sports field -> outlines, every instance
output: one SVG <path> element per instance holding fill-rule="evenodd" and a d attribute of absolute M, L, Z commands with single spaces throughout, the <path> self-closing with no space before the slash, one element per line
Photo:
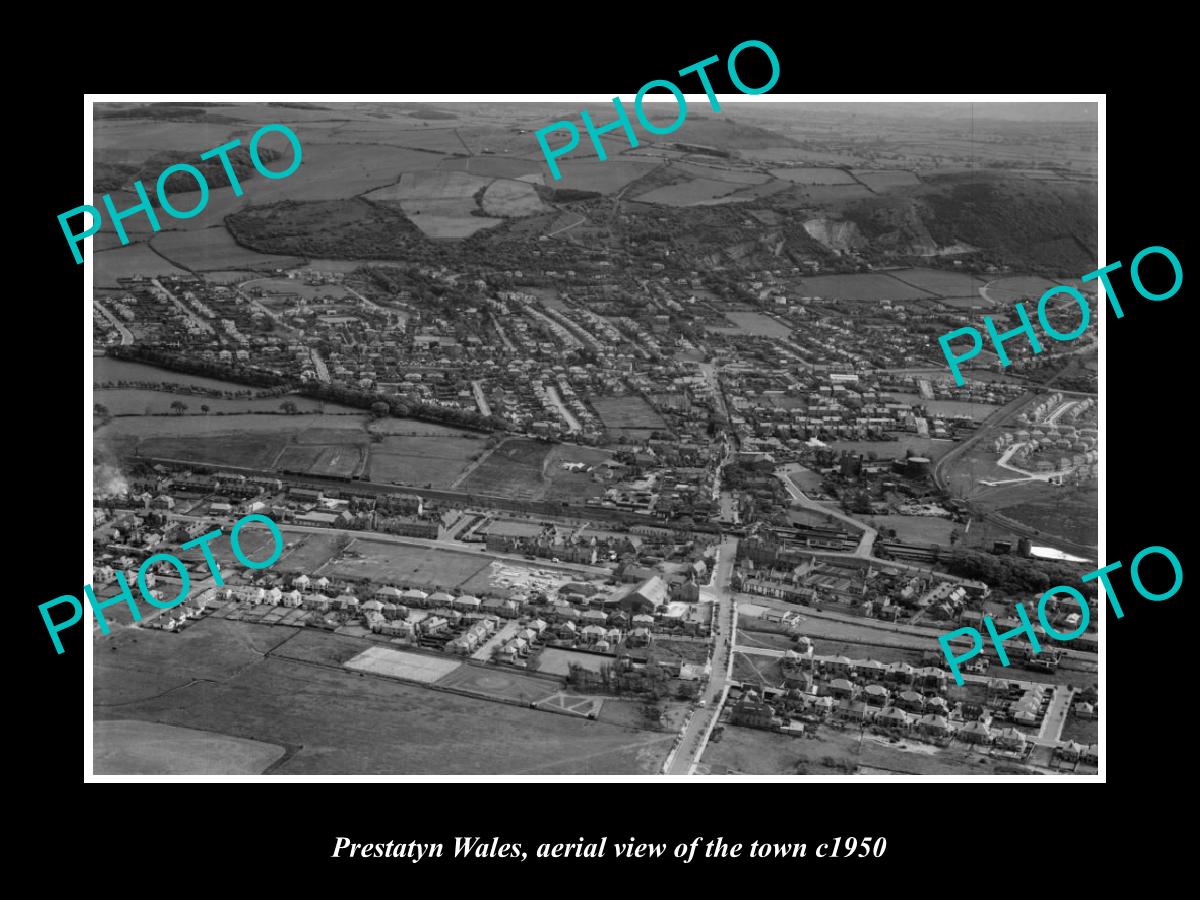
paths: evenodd
<path fill-rule="evenodd" d="M 541 701 L 559 692 L 561 688 L 559 683 L 551 680 L 524 676 L 513 670 L 509 670 L 469 665 L 460 665 L 438 680 L 437 685 L 468 691 L 497 699 L 529 703 Z"/>
<path fill-rule="evenodd" d="M 448 589 L 459 586 L 488 566 L 490 559 L 468 553 L 433 549 L 405 544 L 356 538 L 349 546 L 341 558 L 322 567 L 318 573 L 332 579 L 367 579 L 374 582 L 419 586 L 426 588 Z"/>
<path fill-rule="evenodd" d="M 111 639 L 118 650 L 98 649 L 95 655 L 96 715 L 99 722 L 109 718 L 134 719 L 297 749 L 272 771 L 283 774 L 654 774 L 660 767 L 675 736 L 451 693 L 349 670 L 283 658 L 297 630 L 207 619 L 178 634 L 125 629 Z M 545 680 L 539 700 L 554 692 L 555 684 Z M 263 656 L 274 647 L 280 653 Z"/>
<path fill-rule="evenodd" d="M 343 663 L 347 668 L 402 679 L 427 683 L 432 683 L 454 671 L 463 665 L 458 659 L 446 656 L 441 657 L 394 649 L 375 645 Z"/>

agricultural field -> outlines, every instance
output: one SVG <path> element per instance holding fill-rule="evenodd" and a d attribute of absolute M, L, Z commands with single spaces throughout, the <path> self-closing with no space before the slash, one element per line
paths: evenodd
<path fill-rule="evenodd" d="M 480 555 L 416 546 L 403 543 L 360 538 L 355 538 L 341 556 L 310 575 L 323 575 L 332 579 L 369 580 L 373 582 L 417 586 L 427 590 L 456 588 L 466 582 L 489 565 L 490 560 Z"/>
<path fill-rule="evenodd" d="M 386 436 L 381 443 L 370 445 L 369 470 L 370 478 L 373 482 L 449 488 L 475 457 L 486 452 L 482 441 L 465 439 L 459 432 L 449 439 L 438 436 Z"/>
<path fill-rule="evenodd" d="M 720 198 L 725 198 L 739 189 L 742 185 L 725 181 L 699 178 L 685 182 L 658 188 L 636 196 L 640 202 L 674 206 L 689 206 L 701 204 Z"/>
<path fill-rule="evenodd" d="M 552 445 L 534 440 L 512 438 L 501 443 L 456 489 L 469 493 L 485 494 L 518 499 L 539 499 L 545 492 L 544 464 Z"/>
<path fill-rule="evenodd" d="M 623 397 L 605 397 L 592 399 L 591 403 L 600 417 L 606 429 L 618 431 L 627 430 L 654 430 L 665 429 L 666 425 L 662 418 L 645 400 L 638 396 L 627 396 Z"/>
<path fill-rule="evenodd" d="M 671 169 L 685 172 L 697 178 L 724 181 L 741 185 L 757 185 L 769 182 L 771 178 L 768 174 L 744 168 L 731 168 L 718 164 L 702 164 L 694 162 L 679 162 L 672 164 Z"/>
<path fill-rule="evenodd" d="M 93 772 L 98 775 L 252 775 L 261 774 L 286 753 L 285 748 L 277 745 L 157 723 L 132 720 L 104 720 L 93 723 Z"/>
<path fill-rule="evenodd" d="M 538 196 L 532 184 L 516 181 L 499 179 L 487 187 L 480 202 L 482 209 L 491 216 L 504 217 L 519 217 L 544 213 L 549 209 Z"/>
<path fill-rule="evenodd" d="M 194 437 L 156 437 L 143 439 L 137 443 L 137 455 L 166 459 L 216 463 L 233 466 L 264 469 L 271 468 L 283 447 L 285 439 L 281 436 L 248 436 L 236 434 L 217 436 L 207 431 Z"/>
<path fill-rule="evenodd" d="M 291 268 L 304 262 L 301 258 L 266 254 L 244 248 L 238 245 L 219 220 L 214 226 L 205 229 L 181 230 L 165 230 L 155 235 L 151 240 L 152 249 L 181 267 L 196 272 L 212 270 L 280 268 Z"/>
<path fill-rule="evenodd" d="M 596 192 L 606 194 L 616 192 L 662 165 L 656 161 L 634 160 L 610 156 L 603 162 L 595 158 L 577 158 L 572 154 L 557 160 L 562 176 L 561 180 L 555 181 L 549 177 L 547 185 L 559 190 L 566 189 Z"/>
<path fill-rule="evenodd" d="M 856 178 L 876 192 L 884 192 L 890 189 L 920 185 L 920 180 L 914 172 L 905 170 L 860 170 L 852 170 Z"/>
<path fill-rule="evenodd" d="M 96 720 L 110 719 L 106 704 L 120 701 L 119 718 L 149 721 L 298 749 L 273 770 L 280 774 L 653 774 L 661 766 L 674 736 L 462 696 L 354 672 L 263 654 L 295 633 L 295 629 L 240 624 L 209 619 L 179 634 L 129 630 L 113 637 L 120 651 L 96 653 Z"/>
<path fill-rule="evenodd" d="M 543 162 L 527 159 L 508 157 L 486 156 L 474 156 L 465 158 L 457 157 L 443 159 L 437 167 L 444 171 L 459 171 L 486 178 L 511 179 L 524 180 L 531 176 L 537 177 L 536 183 L 542 183 L 542 178 L 548 170 Z"/>
<path fill-rule="evenodd" d="M 429 171 L 405 172 L 397 183 L 373 191 L 366 195 L 366 199 L 377 202 L 471 200 L 476 193 L 489 185 L 490 179 L 457 171 L 427 170 Z"/>
<path fill-rule="evenodd" d="M 956 272 L 937 269 L 912 268 L 887 272 L 892 277 L 898 279 L 921 290 L 948 297 L 978 297 L 978 289 L 986 283 L 977 277 L 965 272 Z"/>
<path fill-rule="evenodd" d="M 833 168 L 803 167 L 781 168 L 770 170 L 770 174 L 776 178 L 796 184 L 809 185 L 850 185 L 856 183 L 855 178 L 843 169 Z"/>
<path fill-rule="evenodd" d="M 1037 301 L 1045 291 L 1059 284 L 1068 284 L 1086 295 L 1093 304 L 1096 298 L 1096 281 L 1084 283 L 1073 279 L 1053 280 L 1039 276 L 1011 276 L 989 282 L 984 289 L 985 294 L 995 303 L 1007 307 L 1021 301 Z"/>
<path fill-rule="evenodd" d="M 117 417 L 97 433 L 107 439 L 128 437 L 147 438 L 186 438 L 200 440 L 218 433 L 235 435 L 242 434 L 262 435 L 285 440 L 305 429 L 319 426 L 323 428 L 361 432 L 368 417 L 361 414 L 331 414 L 327 403 L 325 414 L 303 413 L 291 415 L 257 413 L 233 414 L 218 417 L 198 415 L 142 416 Z M 191 406 L 194 400 L 197 409 L 205 398 L 193 397 L 185 401 Z"/>
<path fill-rule="evenodd" d="M 799 292 L 806 295 L 866 302 L 915 300 L 932 296 L 930 291 L 918 288 L 882 273 L 861 273 L 807 277 L 800 280 Z"/>
<path fill-rule="evenodd" d="M 359 472 L 364 463 L 365 454 L 362 447 L 354 444 L 317 445 L 306 444 L 286 446 L 275 462 L 275 467 L 281 471 L 314 475 L 326 477 L 339 477 L 348 478 Z"/>
<path fill-rule="evenodd" d="M 147 276 L 170 275 L 187 277 L 188 273 L 157 254 L 152 250 L 147 242 L 143 241 L 114 249 L 101 251 L 93 250 L 94 283 L 96 287 L 119 287 L 119 279 L 130 278 L 138 275 Z"/>

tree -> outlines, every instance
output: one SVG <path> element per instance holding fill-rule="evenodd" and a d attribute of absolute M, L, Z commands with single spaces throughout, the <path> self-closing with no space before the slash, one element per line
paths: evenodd
<path fill-rule="evenodd" d="M 94 406 L 94 415 L 99 418 L 109 418 L 110 413 L 106 406 L 97 402 Z"/>
<path fill-rule="evenodd" d="M 390 413 L 391 409 L 390 405 L 386 402 L 382 401 L 371 403 L 370 409 L 373 415 L 378 418 L 386 417 Z"/>
<path fill-rule="evenodd" d="M 298 408 L 294 401 L 288 400 L 280 404 L 279 409 L 284 413 L 290 415 L 298 414 Z"/>
<path fill-rule="evenodd" d="M 201 404 L 200 408 L 203 414 L 207 415 L 210 411 L 210 407 L 206 404 Z"/>
<path fill-rule="evenodd" d="M 170 405 L 171 410 L 180 415 L 189 408 L 183 401 L 175 400 Z"/>

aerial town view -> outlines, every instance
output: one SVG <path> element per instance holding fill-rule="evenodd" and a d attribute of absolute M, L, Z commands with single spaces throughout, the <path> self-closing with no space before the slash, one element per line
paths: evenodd
<path fill-rule="evenodd" d="M 990 315 L 1003 332 L 1020 325 L 1013 306 L 1062 283 L 1097 303 L 1098 231 L 1098 123 L 1095 103 L 737 103 L 694 109 L 674 133 L 605 131 L 603 160 L 585 136 L 552 178 L 534 131 L 558 119 L 612 121 L 602 103 L 95 103 L 92 199 L 97 209 L 136 207 L 145 183 L 158 218 L 137 211 L 92 235 L 93 589 L 109 599 L 156 553 L 179 556 L 191 574 L 186 601 L 172 608 L 111 606 L 92 636 L 94 773 L 101 775 L 1094 775 L 1099 765 L 1097 583 L 1084 585 L 1091 624 L 1071 643 L 1008 641 L 1005 667 L 990 643 L 953 678 L 937 636 L 992 616 L 1001 632 L 1017 626 L 1012 608 L 1099 567 L 1097 315 L 1071 343 L 1007 341 L 1008 366 L 988 344 L 953 377 L 937 338 Z M 279 523 L 284 550 L 269 568 L 249 569 L 231 552 L 229 526 L 252 513 Z M 304 150 L 288 177 L 263 177 L 246 148 L 272 123 L 287 125 Z M 171 206 L 199 209 L 189 218 L 161 208 L 153 183 L 173 163 L 194 165 L 207 178 L 206 202 L 183 171 L 170 176 Z M 255 144 L 269 169 L 286 170 L 296 147 L 277 129 Z M 1047 614 L 1060 633 L 1081 624 L 1079 603 L 1056 596 Z M 155 563 L 145 582 L 166 599 L 181 593 L 178 570 Z M 219 582 L 192 540 L 218 528 Z M 1073 331 L 1080 311 L 1068 301 L 1048 310 L 1060 333 Z M 240 549 L 267 556 L 272 536 L 247 528 Z M 675 105 L 647 103 L 648 114 L 669 124 Z M 237 138 L 226 159 L 200 155 Z"/>

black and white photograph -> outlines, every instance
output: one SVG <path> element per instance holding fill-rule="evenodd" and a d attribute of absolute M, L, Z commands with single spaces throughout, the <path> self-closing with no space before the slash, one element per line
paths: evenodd
<path fill-rule="evenodd" d="M 43 610 L 50 643 L 87 637 L 91 777 L 619 777 L 686 781 L 764 776 L 792 779 L 1102 779 L 1102 623 L 1115 621 L 1103 578 L 1103 410 L 1099 328 L 1133 330 L 1111 303 L 1167 308 L 1177 259 L 1147 228 L 1146 254 L 1104 273 L 1102 95 L 934 100 L 855 95 L 800 100 L 730 84 L 722 58 L 707 96 L 694 74 L 617 101 L 451 96 L 439 100 L 103 98 L 90 102 L 90 193 L 62 224 L 62 253 L 85 273 L 90 306 L 91 581 L 75 625 L 67 601 Z M 1170 558 L 1140 560 L 1148 593 L 1170 591 Z M 1123 582 L 1121 602 L 1146 604 Z"/>

